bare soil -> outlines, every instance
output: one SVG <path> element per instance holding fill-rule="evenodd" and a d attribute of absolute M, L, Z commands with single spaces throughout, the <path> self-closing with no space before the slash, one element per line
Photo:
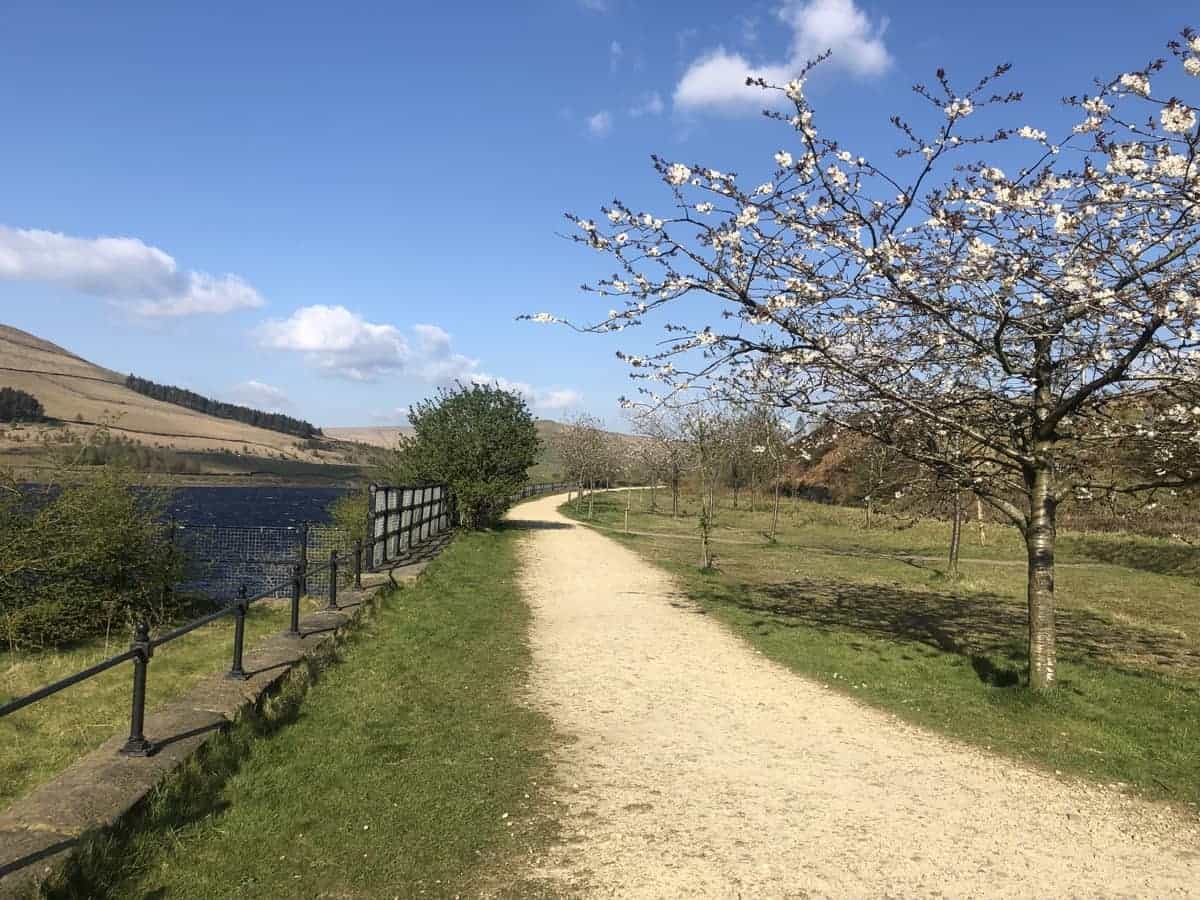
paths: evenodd
<path fill-rule="evenodd" d="M 562 839 L 533 863 L 532 877 L 550 894 L 600 897 L 888 897 L 941 896 L 1178 897 L 1200 895 L 1200 826 L 1177 811 L 1126 796 L 1120 790 L 1057 777 L 911 727 L 773 664 L 690 604 L 667 575 L 600 533 L 575 525 L 556 512 L 561 496 L 517 506 L 509 518 L 530 530 L 522 545 L 525 591 L 534 613 L 532 701 L 547 712 L 568 740 L 558 754 L 553 801 L 561 812 Z"/>

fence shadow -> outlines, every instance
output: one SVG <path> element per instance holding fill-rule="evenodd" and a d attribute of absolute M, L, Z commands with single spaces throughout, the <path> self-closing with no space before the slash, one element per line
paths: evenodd
<path fill-rule="evenodd" d="M 501 530 L 524 531 L 559 530 L 570 530 L 578 526 L 572 524 L 539 520 L 505 520 L 498 526 Z"/>
<path fill-rule="evenodd" d="M 1026 660 L 1027 609 L 1022 601 L 989 592 L 965 594 L 909 590 L 888 585 L 858 584 L 815 578 L 802 578 L 776 584 L 743 589 L 725 594 L 714 591 L 710 597 L 752 612 L 771 615 L 777 625 L 848 630 L 883 639 L 899 639 L 967 658 L 982 682 L 998 686 L 1016 685 L 1020 675 L 1010 662 Z M 1175 674 L 1200 675 L 1200 652 L 1173 635 L 1144 630 L 1113 622 L 1085 610 L 1060 608 L 1057 617 L 1058 643 L 1064 657 L 1079 659 L 1137 674 L 1150 669 L 1168 670 Z"/>

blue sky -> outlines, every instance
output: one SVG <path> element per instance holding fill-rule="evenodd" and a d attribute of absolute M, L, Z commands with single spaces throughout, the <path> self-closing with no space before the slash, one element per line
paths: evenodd
<path fill-rule="evenodd" d="M 668 196 L 647 163 L 650 152 L 765 178 L 788 132 L 762 118 L 737 85 L 745 68 L 786 73 L 812 49 L 834 44 L 835 58 L 808 86 L 823 129 L 870 156 L 893 146 L 886 117 L 917 110 L 910 86 L 942 66 L 966 85 L 999 61 L 1015 63 L 1008 83 L 1028 95 L 1013 125 L 1074 122 L 1057 99 L 1162 54 L 1165 42 L 1200 17 L 1193 3 L 943 3 L 810 0 L 734 3 L 633 0 L 533 0 L 509 3 L 233 4 L 7 2 L 0 14 L 0 66 L 5 126 L 0 157 L 0 321 L 34 332 L 103 365 L 229 399 L 282 409 L 326 426 L 400 422 L 407 405 L 452 378 L 486 378 L 521 386 L 542 416 L 588 411 L 620 424 L 616 398 L 630 387 L 614 352 L 656 335 L 594 337 L 515 321 L 518 314 L 548 310 L 583 320 L 606 312 L 577 287 L 605 273 L 602 259 L 563 239 L 565 210 L 591 215 L 615 196 L 651 209 Z"/>

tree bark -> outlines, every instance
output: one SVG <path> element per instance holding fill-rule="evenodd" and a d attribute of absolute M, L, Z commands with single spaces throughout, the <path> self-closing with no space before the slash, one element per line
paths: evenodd
<path fill-rule="evenodd" d="M 976 520 L 978 532 L 978 542 L 980 546 L 986 546 L 986 535 L 982 499 L 976 494 L 975 501 L 975 506 Z"/>
<path fill-rule="evenodd" d="M 1029 686 L 1035 690 L 1045 690 L 1053 687 L 1056 681 L 1056 646 L 1054 568 L 1056 529 L 1056 502 L 1051 493 L 1051 471 L 1039 469 L 1032 472 L 1030 499 L 1030 519 L 1026 535 L 1028 562 L 1028 624 Z"/>
<path fill-rule="evenodd" d="M 770 535 L 771 542 L 775 540 L 779 516 L 780 506 L 780 486 L 777 479 L 774 490 L 774 500 L 772 520 Z"/>
<path fill-rule="evenodd" d="M 959 552 L 961 540 L 962 522 L 963 517 L 960 493 L 956 490 L 953 495 L 951 540 L 949 551 L 949 572 L 952 578 L 957 579 L 959 575 Z"/>

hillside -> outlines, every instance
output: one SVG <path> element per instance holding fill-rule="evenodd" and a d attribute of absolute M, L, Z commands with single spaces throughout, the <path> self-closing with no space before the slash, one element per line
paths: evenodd
<path fill-rule="evenodd" d="M 86 439 L 102 425 L 112 434 L 147 447 L 192 454 L 217 454 L 314 463 L 349 463 L 352 449 L 335 441 L 305 442 L 297 437 L 206 414 L 139 394 L 125 387 L 123 375 L 94 364 L 50 342 L 8 326 L 0 325 L 0 387 L 12 387 L 35 395 L 41 402 L 51 423 L 4 428 L 0 440 L 0 460 L 20 464 L 52 447 Z"/>

